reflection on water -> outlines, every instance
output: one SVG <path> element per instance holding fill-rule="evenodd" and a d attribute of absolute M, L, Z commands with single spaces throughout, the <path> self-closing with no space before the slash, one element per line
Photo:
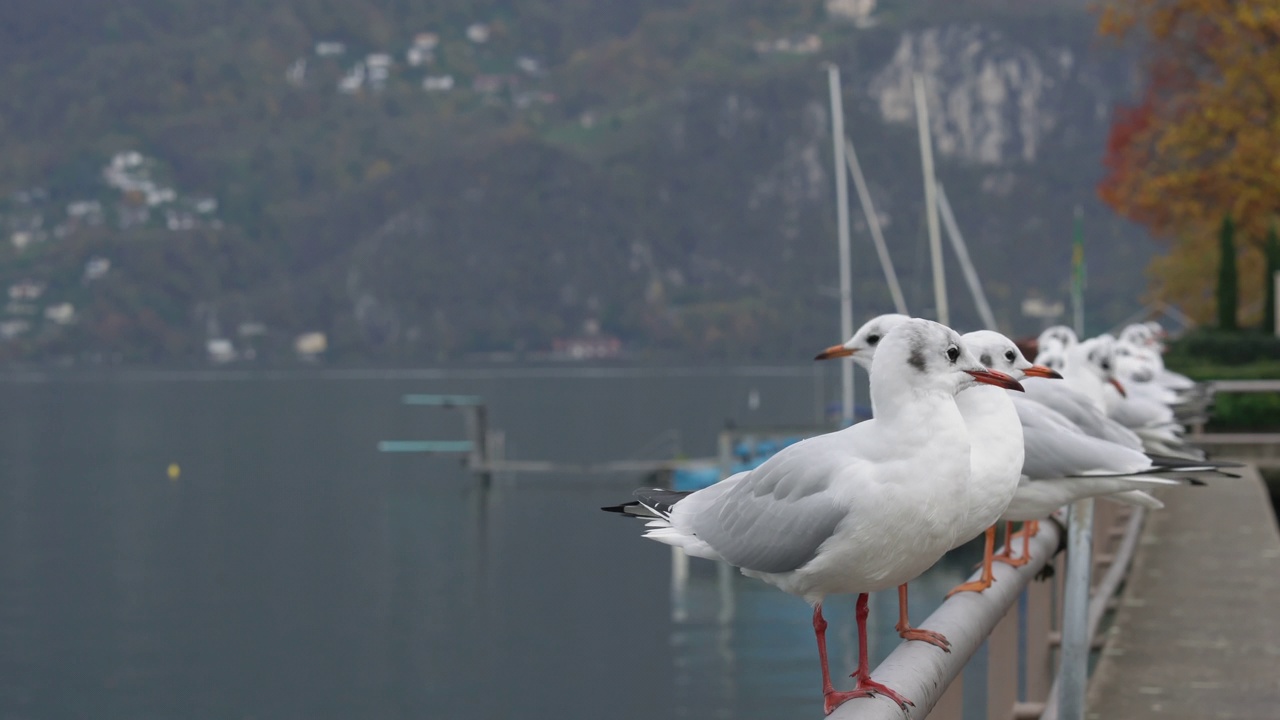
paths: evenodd
<path fill-rule="evenodd" d="M 507 375 L 302 377 L 135 375 L 115 377 L 27 377 L 0 383 L 0 699 L 0 718 L 194 719 L 517 718 L 780 717 L 819 712 L 819 675 L 808 610 L 803 602 L 705 561 L 691 562 L 684 590 L 674 597 L 669 548 L 640 538 L 641 525 L 597 510 L 627 497 L 637 478 L 501 477 L 487 494 L 450 458 L 378 455 L 379 439 L 460 437 L 459 417 L 398 405 L 406 391 L 483 394 L 514 458 L 619 459 L 664 432 L 675 430 L 689 455 L 711 455 L 721 425 L 810 423 L 821 384 L 808 368 L 779 371 Z M 853 670 L 853 599 L 835 598 L 828 603 L 833 661 Z M 967 570 L 961 562 L 936 571 L 914 587 L 913 612 L 921 620 Z M 896 599 L 886 592 L 873 600 L 873 658 L 891 650 Z M 180 479 L 167 478 L 169 463 L 181 464 Z"/>

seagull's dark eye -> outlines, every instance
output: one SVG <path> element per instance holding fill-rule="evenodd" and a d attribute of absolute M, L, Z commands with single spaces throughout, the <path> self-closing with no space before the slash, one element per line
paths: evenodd
<path fill-rule="evenodd" d="M 1013 350 L 1007 350 L 1004 356 L 1007 361 L 1012 362 L 1015 360 L 1015 354 Z"/>
<path fill-rule="evenodd" d="M 953 345 L 948 348 L 947 353 L 948 358 L 951 363 L 955 363 L 958 359 L 960 355 L 960 351 L 957 347 Z"/>
<path fill-rule="evenodd" d="M 1111 367 L 1111 363 L 1104 359 L 1101 363 L 1101 369 L 1110 371 Z"/>
<path fill-rule="evenodd" d="M 868 344 L 873 346 L 877 344 L 881 338 L 878 334 L 872 334 L 867 337 Z"/>

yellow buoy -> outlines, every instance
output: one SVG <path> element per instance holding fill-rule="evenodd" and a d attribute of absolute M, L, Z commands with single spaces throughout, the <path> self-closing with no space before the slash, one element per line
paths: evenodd
<path fill-rule="evenodd" d="M 181 470 L 177 463 L 172 463 L 168 465 L 167 472 L 168 476 L 170 480 L 176 480 L 179 478 Z"/>

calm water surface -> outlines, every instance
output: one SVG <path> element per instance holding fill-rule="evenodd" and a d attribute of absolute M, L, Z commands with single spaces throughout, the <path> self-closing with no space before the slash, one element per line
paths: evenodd
<path fill-rule="evenodd" d="M 672 430 L 688 456 L 713 455 L 716 433 L 728 418 L 742 425 L 811 424 L 833 386 L 831 371 L 799 367 L 696 370 L 529 370 L 392 373 L 328 372 L 301 376 L 224 373 L 131 373 L 108 376 L 13 376 L 0 381 L 0 716 L 27 720 L 191 718 L 277 719 L 424 718 L 766 718 L 820 716 L 819 675 L 807 605 L 770 587 L 695 559 L 684 587 L 674 588 L 670 550 L 639 538 L 641 525 L 596 509 L 627 498 L 638 477 L 502 477 L 485 493 L 453 458 L 379 454 L 382 439 L 460 439 L 463 422 L 450 411 L 401 406 L 406 392 L 476 393 L 488 400 L 492 426 L 505 431 L 508 457 L 581 461 L 636 457 Z M 970 554 L 940 567 L 914 587 L 913 615 L 922 620 L 968 571 Z M 851 598 L 828 603 L 834 672 L 853 670 Z M 889 592 L 873 599 L 873 660 L 892 650 L 896 599 Z M 165 471 L 172 462 L 182 470 L 175 481 Z"/>

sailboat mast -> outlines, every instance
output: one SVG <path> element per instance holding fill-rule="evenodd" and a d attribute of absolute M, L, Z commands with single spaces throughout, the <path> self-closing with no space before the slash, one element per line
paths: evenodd
<path fill-rule="evenodd" d="M 940 214 L 964 276 L 974 300 L 975 306 L 985 328 L 989 330 L 997 330 L 997 323 L 968 252 L 966 243 L 959 229 L 947 197 L 944 186 L 936 182 L 937 198 Z"/>
<path fill-rule="evenodd" d="M 839 263 L 841 340 L 848 340 L 853 332 L 850 242 L 847 179 L 845 167 L 844 144 L 844 128 L 839 68 L 834 63 L 827 65 L 832 119 L 832 129 L 837 209 Z M 842 375 L 842 409 L 841 418 L 843 426 L 852 425 L 854 416 L 853 364 L 847 360 L 841 363 Z"/>
<path fill-rule="evenodd" d="M 912 75 L 923 168 L 927 224 L 928 228 L 937 321 L 944 325 L 949 325 L 949 314 L 940 234 L 928 113 L 922 77 L 917 73 Z"/>
<path fill-rule="evenodd" d="M 852 141 L 846 136 L 845 143 L 846 158 L 850 172 L 853 177 L 855 186 L 886 280 L 897 313 L 904 315 L 909 314 L 903 293 L 887 248 L 878 216 L 874 208 Z"/>

